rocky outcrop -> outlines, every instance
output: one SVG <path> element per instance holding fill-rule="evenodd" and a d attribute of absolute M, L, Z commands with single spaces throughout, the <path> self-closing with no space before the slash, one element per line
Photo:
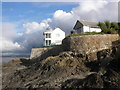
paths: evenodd
<path fill-rule="evenodd" d="M 51 88 L 58 87 L 56 88 L 60 87 L 62 82 L 67 80 L 68 79 L 74 77 L 72 76 L 81 77 L 86 76 L 89 71 L 89 68 L 85 67 L 84 63 L 82 62 L 82 58 L 81 60 L 77 57 L 71 52 L 64 52 L 57 56 L 53 57 L 49 57 L 46 59 L 33 64 L 27 68 L 21 70 L 17 70 L 17 71 L 11 73 L 9 77 L 8 76 L 4 76 L 3 83 L 3 87 L 8 88 L 18 88 L 16 87 L 30 88 L 47 87 L 53 87 Z M 6 80 L 8 79 L 9 81 Z"/>
<path fill-rule="evenodd" d="M 61 88 L 63 89 L 66 88 L 103 88 L 104 86 L 103 85 L 103 81 L 100 75 L 96 73 L 94 73 L 87 76 L 87 77 L 83 79 L 79 79 L 77 78 L 68 80 L 63 83 Z"/>
<path fill-rule="evenodd" d="M 100 57 L 98 61 L 95 61 L 87 62 L 86 65 L 88 67 L 92 70 L 89 71 L 94 72 L 96 73 L 94 73 L 89 75 L 85 78 L 81 79 L 77 78 L 70 79 L 66 81 L 62 84 L 62 89 L 65 88 L 120 88 L 120 67 L 119 69 L 120 61 L 120 56 L 117 55 L 119 54 L 118 51 L 120 50 L 119 46 L 120 47 L 119 43 L 117 46 L 112 48 L 113 49 L 103 50 L 99 52 L 98 53 L 99 56 L 97 57 Z"/>
<path fill-rule="evenodd" d="M 112 49 L 108 49 L 99 51 L 96 57 L 100 60 L 93 61 L 89 61 L 85 60 L 85 57 L 78 53 L 69 51 L 70 52 L 63 52 L 61 53 L 57 56 L 52 56 L 40 61 L 33 62 L 32 60 L 24 62 L 26 61 L 23 59 L 16 61 L 14 61 L 15 63 L 15 68 L 13 71 L 12 70 L 6 67 L 13 62 L 13 61 L 10 62 L 5 65 L 4 64 L 3 70 L 4 75 L 3 78 L 3 88 L 41 88 L 39 87 L 46 88 L 60 88 L 58 89 L 68 88 L 109 88 L 107 87 L 114 88 L 120 88 L 120 70 L 118 66 L 120 63 L 119 56 L 117 56 L 117 51 L 118 53 L 119 49 L 120 46 L 118 45 Z M 4 68 L 7 68 L 8 71 L 12 73 L 7 74 L 5 74 L 9 72 L 4 72 L 5 69 Z M 25 66 L 24 68 L 22 67 Z"/>
<path fill-rule="evenodd" d="M 68 88 L 109 88 L 107 87 L 114 88 L 120 88 L 120 71 L 119 67 L 120 63 L 120 53 L 119 55 L 120 47 L 120 42 L 118 41 L 110 42 L 110 44 L 114 47 L 109 48 L 105 48 L 101 50 L 99 48 L 99 50 L 95 52 L 91 52 L 86 54 L 76 51 L 68 50 L 65 51 L 65 47 L 61 49 L 61 46 L 55 47 L 49 50 L 41 55 L 35 59 L 30 59 L 32 60 L 26 59 L 13 60 L 11 61 L 3 64 L 3 78 L 2 85 L 3 83 L 3 88 L 41 88 L 39 87 L 46 88 L 60 88 L 58 89 Z M 74 46 L 70 46 L 66 45 L 66 48 L 72 47 Z M 94 45 L 92 44 L 88 44 L 88 46 L 90 45 Z M 94 60 L 92 59 L 97 58 Z M 76 48 L 78 48 L 77 45 Z M 84 47 L 83 45 L 84 49 L 86 46 Z"/>

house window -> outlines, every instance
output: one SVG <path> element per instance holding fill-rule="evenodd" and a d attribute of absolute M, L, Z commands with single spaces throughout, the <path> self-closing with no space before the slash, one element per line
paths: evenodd
<path fill-rule="evenodd" d="M 44 45 L 48 46 L 51 45 L 51 40 L 46 40 L 45 42 L 46 44 Z"/>
<path fill-rule="evenodd" d="M 46 46 L 48 46 L 48 40 L 46 40 Z"/>
<path fill-rule="evenodd" d="M 48 40 L 49 44 L 50 46 L 51 44 L 51 40 Z"/>
<path fill-rule="evenodd" d="M 50 36 L 47 37 L 51 38 L 51 34 L 47 34 Z"/>
<path fill-rule="evenodd" d="M 47 38 L 51 38 L 51 34 L 46 34 L 45 37 Z"/>

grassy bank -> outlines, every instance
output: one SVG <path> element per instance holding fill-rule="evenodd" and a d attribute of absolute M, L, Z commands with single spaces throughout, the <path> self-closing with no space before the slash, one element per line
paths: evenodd
<path fill-rule="evenodd" d="M 72 36 L 77 36 L 88 35 L 92 35 L 101 34 L 105 34 L 102 32 L 87 32 L 83 33 L 74 33 L 68 36 L 74 37 Z"/>

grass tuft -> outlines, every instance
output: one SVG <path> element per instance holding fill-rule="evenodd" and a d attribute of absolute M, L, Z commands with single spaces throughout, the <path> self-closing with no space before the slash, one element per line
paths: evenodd
<path fill-rule="evenodd" d="M 88 35 L 92 35 L 101 34 L 105 34 L 102 32 L 86 32 L 84 33 L 74 33 L 68 36 L 72 37 L 75 36 L 77 36 Z"/>

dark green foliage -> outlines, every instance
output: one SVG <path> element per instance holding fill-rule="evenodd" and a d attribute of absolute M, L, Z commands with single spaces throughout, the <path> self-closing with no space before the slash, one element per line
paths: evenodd
<path fill-rule="evenodd" d="M 109 27 L 110 29 L 111 25 L 110 21 L 105 21 L 105 24 L 108 29 Z"/>
<path fill-rule="evenodd" d="M 118 30 L 119 28 L 118 24 L 116 22 L 112 22 L 111 24 L 111 28 L 112 27 Z"/>
<path fill-rule="evenodd" d="M 98 27 L 99 25 L 102 31 L 100 31 L 106 34 L 112 34 L 119 33 L 119 27 L 118 23 L 114 22 L 106 21 L 103 23 L 104 22 L 99 22 L 98 25 Z"/>
<path fill-rule="evenodd" d="M 100 23 L 99 21 L 98 26 L 100 26 L 101 29 L 104 29 L 105 28 L 105 24 L 101 22 Z"/>
<path fill-rule="evenodd" d="M 120 35 L 120 23 L 118 23 L 118 29 L 119 27 L 118 31 L 119 37 Z"/>

